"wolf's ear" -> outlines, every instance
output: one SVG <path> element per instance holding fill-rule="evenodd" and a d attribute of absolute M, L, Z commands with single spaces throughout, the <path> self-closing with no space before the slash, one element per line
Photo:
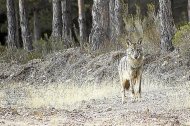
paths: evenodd
<path fill-rule="evenodd" d="M 138 44 L 140 44 L 141 46 L 143 38 L 141 38 L 138 40 Z"/>
<path fill-rule="evenodd" d="M 126 39 L 127 46 L 133 45 L 132 44 L 132 43 L 130 39 Z"/>

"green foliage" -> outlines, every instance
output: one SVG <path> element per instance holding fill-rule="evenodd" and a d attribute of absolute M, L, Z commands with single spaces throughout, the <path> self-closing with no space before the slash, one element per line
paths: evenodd
<path fill-rule="evenodd" d="M 63 41 L 60 40 L 56 41 L 52 40 L 54 39 L 49 39 L 47 36 L 47 34 L 43 35 L 45 36 L 45 39 L 42 39 L 38 41 L 34 42 L 33 43 L 34 47 L 36 52 L 40 53 L 44 56 L 45 56 L 50 53 L 54 51 L 56 51 L 64 49 L 64 46 Z"/>
<path fill-rule="evenodd" d="M 173 38 L 173 45 L 176 47 L 174 48 L 179 48 L 180 50 L 181 55 L 186 56 L 189 58 L 190 54 L 190 23 L 189 23 L 185 25 L 180 27 L 175 34 Z"/>
<path fill-rule="evenodd" d="M 155 11 L 155 5 L 153 4 L 147 4 L 148 11 L 149 13 L 152 12 L 154 13 Z"/>
<path fill-rule="evenodd" d="M 4 24 L 1 24 L 0 31 L 1 32 L 5 32 L 6 33 L 7 32 L 7 28 L 8 24 L 6 21 Z"/>
<path fill-rule="evenodd" d="M 6 12 L 6 0 L 0 0 L 0 12 Z"/>
<path fill-rule="evenodd" d="M 35 49 L 35 51 L 40 53 L 45 54 L 47 53 L 47 41 L 46 41 L 42 39 L 41 40 L 34 42 L 33 45 Z"/>
<path fill-rule="evenodd" d="M 0 44 L 0 57 L 3 56 L 3 55 L 6 50 L 5 46 L 1 46 Z"/>
<path fill-rule="evenodd" d="M 9 62 L 7 63 L 14 62 L 24 64 L 31 60 L 36 59 L 40 59 L 42 58 L 42 54 L 38 52 L 27 52 L 26 50 L 22 49 L 17 50 L 11 49 L 13 50 L 7 49 L 4 51 L 3 52 L 1 56 L 0 54 L 0 62 Z"/>
<path fill-rule="evenodd" d="M 40 20 L 39 18 L 40 22 L 40 26 L 42 33 L 47 33 L 47 31 L 51 31 L 52 27 L 52 12 L 50 12 L 49 8 L 45 9 L 44 9 L 40 11 L 40 16 L 39 14 Z"/>
<path fill-rule="evenodd" d="M 190 39 L 190 23 L 189 23 L 185 25 L 180 27 L 175 34 L 173 38 L 173 44 L 176 46 L 180 46 L 180 45 L 185 43 L 189 43 Z"/>

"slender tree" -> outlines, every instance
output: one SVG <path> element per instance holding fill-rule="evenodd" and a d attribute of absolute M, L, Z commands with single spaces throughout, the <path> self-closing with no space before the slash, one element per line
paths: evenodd
<path fill-rule="evenodd" d="M 84 0 L 78 0 L 78 7 L 79 17 L 78 15 L 79 19 L 78 17 L 79 27 L 80 41 L 81 47 L 83 44 L 83 42 L 87 41 L 86 26 L 85 12 L 84 9 Z"/>
<path fill-rule="evenodd" d="M 34 22 L 33 21 L 34 25 L 33 23 L 34 27 L 34 34 L 33 32 L 34 36 L 34 41 L 38 41 L 39 40 L 41 35 L 39 34 L 41 34 L 40 31 L 40 26 L 39 22 L 40 24 L 39 19 L 39 13 L 38 9 L 35 8 L 33 12 Z"/>
<path fill-rule="evenodd" d="M 72 40 L 72 20 L 71 5 L 71 0 L 63 0 L 61 1 L 62 11 L 62 20 L 63 24 L 62 31 L 62 37 L 67 47 L 69 47 L 73 44 L 71 44 Z"/>
<path fill-rule="evenodd" d="M 9 48 L 16 48 L 17 40 L 17 36 L 18 38 L 17 33 L 16 18 L 15 5 L 15 1 L 13 0 L 7 0 L 7 5 L 6 3 L 7 7 L 7 12 L 8 28 L 8 38 L 7 43 Z"/>
<path fill-rule="evenodd" d="M 52 29 L 52 37 L 55 39 L 61 39 L 62 33 L 62 25 L 61 10 L 61 1 L 59 0 L 52 0 L 53 14 Z"/>
<path fill-rule="evenodd" d="M 26 0 L 19 0 L 19 8 L 20 20 L 21 32 L 22 36 L 23 46 L 25 50 L 30 51 L 33 49 L 32 42 L 32 38 L 29 28 L 29 22 L 27 10 L 26 4 Z"/>
<path fill-rule="evenodd" d="M 175 26 L 174 27 L 174 22 L 172 14 L 171 5 L 171 1 L 169 0 L 159 0 L 159 10 L 160 22 L 160 26 L 161 42 L 161 50 L 164 52 L 172 51 L 173 50 L 172 39 L 172 38 L 174 34 L 174 30 Z"/>

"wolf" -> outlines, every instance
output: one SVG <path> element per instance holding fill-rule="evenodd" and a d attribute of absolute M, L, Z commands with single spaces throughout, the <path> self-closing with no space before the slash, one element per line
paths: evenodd
<path fill-rule="evenodd" d="M 127 52 L 125 56 L 121 58 L 120 63 L 119 61 L 118 69 L 120 81 L 122 89 L 121 88 L 122 99 L 122 103 L 124 103 L 125 93 L 126 90 L 130 90 L 129 89 L 131 85 L 132 93 L 135 99 L 141 97 L 141 83 L 143 68 L 143 60 L 144 58 L 142 46 L 142 38 L 140 38 L 136 43 L 132 43 L 129 39 L 127 42 Z"/>

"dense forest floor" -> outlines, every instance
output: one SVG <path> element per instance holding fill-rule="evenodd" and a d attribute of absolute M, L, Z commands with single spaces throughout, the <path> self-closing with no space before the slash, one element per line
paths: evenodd
<path fill-rule="evenodd" d="M 70 49 L 60 52 L 56 52 L 49 55 L 42 59 L 35 59 L 24 64 L 16 62 L 7 63 L 5 62 L 0 63 L 0 125 L 14 125 L 18 126 L 23 125 L 102 125 L 183 125 L 190 125 L 190 95 L 189 91 L 190 87 L 190 63 L 189 52 L 184 54 L 177 51 L 165 55 L 157 53 L 149 55 L 145 55 L 145 63 L 143 75 L 142 90 L 142 98 L 138 101 L 133 101 L 131 95 L 131 91 L 128 92 L 125 104 L 121 104 L 121 100 L 120 87 L 117 70 L 118 60 L 124 55 L 124 51 L 113 51 L 109 53 L 105 53 L 93 55 L 89 53 L 85 53 L 76 48 L 77 49 Z"/>

